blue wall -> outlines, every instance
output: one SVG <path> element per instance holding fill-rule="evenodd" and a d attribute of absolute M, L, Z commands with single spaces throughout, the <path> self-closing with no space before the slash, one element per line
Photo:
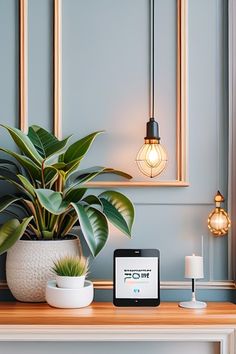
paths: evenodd
<path fill-rule="evenodd" d="M 204 235 L 204 252 L 205 280 L 228 280 L 228 237 L 216 239 L 209 235 L 206 222 L 208 214 L 213 207 L 213 198 L 218 188 L 227 195 L 227 13 L 227 0 L 189 0 L 188 19 L 188 167 L 190 187 L 185 188 L 132 188 L 120 189 L 134 201 L 136 208 L 136 218 L 133 237 L 130 241 L 113 229 L 107 246 L 92 264 L 92 277 L 110 279 L 112 272 L 112 250 L 121 247 L 152 247 L 161 249 L 161 277 L 163 281 L 184 281 L 184 255 L 201 252 L 201 235 Z M 63 45 L 62 56 L 63 78 L 62 102 L 63 112 L 63 135 L 74 133 L 76 138 L 95 130 L 105 129 L 107 133 L 99 137 L 87 160 L 87 165 L 104 164 L 123 169 L 132 174 L 136 180 L 142 179 L 134 163 L 135 155 L 142 142 L 145 124 L 148 117 L 148 0 L 62 0 Z M 175 167 L 175 116 L 176 108 L 175 87 L 176 83 L 175 60 L 176 45 L 175 41 L 176 13 L 175 0 L 157 0 L 156 15 L 156 92 L 155 99 L 162 136 L 169 153 L 169 166 L 162 178 L 173 178 Z M 52 128 L 52 0 L 29 0 L 29 123 Z M 0 0 L 0 41 L 2 50 L 0 58 L 0 89 L 1 97 L 0 112 L 1 122 L 17 126 L 18 108 L 18 9 L 16 0 Z M 202 296 L 207 299 L 227 299 L 232 295 L 228 292 L 203 291 Z M 185 292 L 163 291 L 162 298 L 167 300 L 185 298 Z M 1 130 L 1 145 L 11 146 L 6 136 Z M 0 277 L 4 277 L 4 258 L 2 260 Z M 98 298 L 104 299 L 111 295 L 100 292 Z"/>

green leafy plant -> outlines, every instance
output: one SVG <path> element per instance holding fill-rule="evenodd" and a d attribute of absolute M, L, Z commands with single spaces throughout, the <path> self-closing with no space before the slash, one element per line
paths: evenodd
<path fill-rule="evenodd" d="M 94 140 L 101 132 L 95 132 L 69 145 L 70 136 L 62 140 L 58 140 L 53 134 L 38 126 L 31 126 L 27 134 L 11 126 L 2 125 L 7 131 L 18 147 L 18 153 L 0 146 L 0 150 L 12 159 L 0 159 L 0 180 L 5 181 L 15 187 L 16 193 L 4 195 L 0 200 L 0 212 L 8 213 L 12 218 L 5 223 L 0 229 L 0 254 L 4 252 L 14 244 L 21 237 L 38 240 L 65 239 L 75 225 L 79 223 L 86 242 L 93 256 L 97 255 L 105 245 L 108 237 L 108 220 L 130 238 L 134 217 L 134 208 L 130 200 L 122 194 L 116 191 L 104 191 L 98 195 L 90 194 L 86 183 L 92 180 L 99 175 L 110 173 L 130 179 L 130 175 L 114 169 L 97 166 L 85 169 L 80 169 L 80 164 Z"/>
<path fill-rule="evenodd" d="M 65 256 L 55 261 L 54 262 L 54 266 L 53 264 L 52 270 L 56 275 L 61 276 L 77 277 L 80 276 L 87 276 L 89 267 L 89 264 L 88 259 L 82 256 Z"/>

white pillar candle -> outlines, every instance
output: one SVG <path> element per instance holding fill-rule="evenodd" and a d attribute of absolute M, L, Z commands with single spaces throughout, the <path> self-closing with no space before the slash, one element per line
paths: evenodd
<path fill-rule="evenodd" d="M 203 267 L 203 257 L 201 256 L 197 256 L 193 255 L 191 256 L 186 256 L 185 259 L 185 278 L 189 278 L 196 279 L 204 278 Z"/>

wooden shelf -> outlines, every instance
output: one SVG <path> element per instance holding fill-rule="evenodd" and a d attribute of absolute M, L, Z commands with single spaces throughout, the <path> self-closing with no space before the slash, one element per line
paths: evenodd
<path fill-rule="evenodd" d="M 162 341 L 219 342 L 221 354 L 235 354 L 236 312 L 236 306 L 232 303 L 208 303 L 207 309 L 193 310 L 179 308 L 177 303 L 161 303 L 160 307 L 150 308 L 118 308 L 109 303 L 94 303 L 90 306 L 82 309 L 55 309 L 44 303 L 0 302 L 0 353 L 1 351 L 1 342 L 22 341 L 36 342 L 41 341 L 82 341 L 91 342 L 112 341 L 116 342 L 123 341 Z"/>
<path fill-rule="evenodd" d="M 158 307 L 152 308 L 148 307 L 142 308 L 119 308 L 115 307 L 110 303 L 94 303 L 90 306 L 82 309 L 59 309 L 53 308 L 45 303 L 33 303 L 7 302 L 0 302 L 0 325 L 52 325 L 101 326 L 122 326 L 126 325 L 145 326 L 175 326 L 216 325 L 236 327 L 236 305 L 232 303 L 217 302 L 209 302 L 207 309 L 195 310 L 185 309 L 178 307 L 178 303 L 163 303 Z"/>

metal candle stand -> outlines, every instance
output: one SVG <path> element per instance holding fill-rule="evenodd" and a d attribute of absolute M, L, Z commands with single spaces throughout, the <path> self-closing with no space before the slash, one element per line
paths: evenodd
<path fill-rule="evenodd" d="M 192 282 L 192 297 L 191 301 L 181 302 L 179 304 L 180 307 L 187 308 L 193 308 L 198 309 L 207 307 L 207 304 L 204 302 L 196 300 L 195 289 L 196 291 L 195 284 L 195 280 L 193 277 Z"/>

